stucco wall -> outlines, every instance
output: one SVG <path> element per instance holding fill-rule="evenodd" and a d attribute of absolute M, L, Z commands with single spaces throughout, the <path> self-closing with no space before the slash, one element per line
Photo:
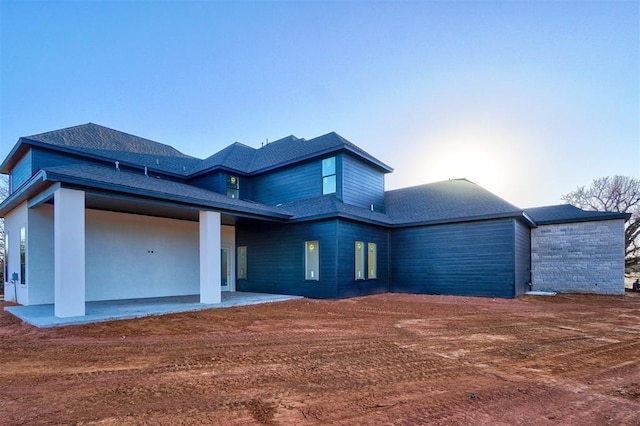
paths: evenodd
<path fill-rule="evenodd" d="M 29 291 L 29 304 L 42 304 L 53 303 L 54 297 L 54 239 L 53 206 L 49 204 L 43 204 L 35 208 L 29 209 L 28 214 L 29 222 L 27 248 L 27 265 L 28 279 L 27 283 Z"/>
<path fill-rule="evenodd" d="M 564 292 L 608 294 L 624 294 L 624 220 L 609 220 L 577 223 L 545 225 L 532 229 L 531 247 L 532 275 L 532 290 Z"/>
<path fill-rule="evenodd" d="M 19 278 L 17 283 L 11 283 L 12 273 L 20 273 L 20 229 L 27 226 L 27 203 L 25 202 L 6 215 L 4 224 L 5 233 L 9 236 L 8 273 L 5 277 L 4 289 L 5 299 L 23 304 L 28 304 L 28 274 L 27 272 L 25 285 L 21 284 Z M 28 255 L 29 244 L 25 244 L 25 251 Z"/>
<path fill-rule="evenodd" d="M 86 210 L 86 301 L 199 294 L 199 223 L 195 222 L 92 210 Z M 19 228 L 28 221 L 27 234 L 27 286 L 18 285 L 18 302 L 22 304 L 45 304 L 54 302 L 54 253 L 53 206 L 45 204 L 27 211 L 26 204 L 7 216 L 7 228 L 10 232 L 10 272 L 19 271 Z M 221 246 L 230 248 L 231 290 L 235 290 L 235 227 L 223 226 L 221 232 Z M 5 293 L 13 300 L 13 284 L 6 284 Z"/>
<path fill-rule="evenodd" d="M 90 210 L 86 210 L 86 301 L 196 294 L 199 294 L 199 268 L 198 223 L 137 215 Z"/>

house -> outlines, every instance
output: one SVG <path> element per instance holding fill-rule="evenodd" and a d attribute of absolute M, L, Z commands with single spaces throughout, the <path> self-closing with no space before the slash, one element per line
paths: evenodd
<path fill-rule="evenodd" d="M 466 179 L 457 179 L 385 192 L 385 176 L 393 169 L 334 132 L 308 140 L 289 136 L 256 149 L 237 142 L 203 160 L 188 156 L 172 147 L 91 123 L 20 138 L 0 167 L 0 172 L 10 175 L 10 195 L 0 206 L 0 217 L 5 217 L 5 295 L 22 305 L 54 304 L 56 317 L 83 316 L 85 301 L 111 300 L 199 294 L 201 303 L 219 303 L 222 291 L 246 291 L 302 295 L 314 298 L 339 298 L 388 292 L 401 292 L 506 297 L 517 297 L 536 285 L 536 275 L 546 290 L 564 285 L 565 276 L 552 272 L 576 256 L 558 245 L 550 233 L 566 235 L 566 245 L 607 239 L 607 268 L 584 271 L 578 280 L 588 286 L 569 285 L 564 289 L 618 294 L 623 292 L 625 214 L 600 214 L 558 207 L 522 210 Z M 575 267 L 599 256 L 599 245 L 594 243 Z M 593 231 L 586 236 L 580 231 L 593 224 Z M 564 229 L 576 225 L 571 238 Z"/>

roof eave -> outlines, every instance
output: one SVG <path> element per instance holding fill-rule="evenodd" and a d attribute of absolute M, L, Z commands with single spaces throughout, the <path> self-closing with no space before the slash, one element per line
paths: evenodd
<path fill-rule="evenodd" d="M 558 219 L 542 220 L 536 221 L 538 226 L 547 225 L 559 224 L 578 223 L 613 220 L 627 220 L 633 215 L 630 213 L 621 213 L 604 216 L 596 216 L 577 218 Z"/>
<path fill-rule="evenodd" d="M 188 175 L 188 171 L 182 173 L 178 173 L 161 169 L 154 168 L 149 166 L 145 166 L 140 164 L 123 161 L 117 159 L 79 151 L 72 148 L 68 148 L 41 142 L 30 139 L 27 136 L 19 139 L 24 143 L 35 147 L 42 148 L 65 153 L 80 157 L 84 157 L 102 161 L 106 163 L 113 163 L 118 160 L 119 165 L 125 167 L 143 170 L 147 168 L 148 173 L 154 173 L 177 178 L 184 178 Z"/>
<path fill-rule="evenodd" d="M 0 217 L 5 217 L 7 213 L 8 213 L 16 207 L 52 184 L 51 182 L 47 182 L 45 171 L 40 170 L 7 197 L 0 205 Z"/>
<path fill-rule="evenodd" d="M 397 228 L 401 228 L 419 226 L 424 226 L 441 225 L 459 223 L 491 220 L 513 218 L 517 219 L 520 218 L 525 218 L 522 212 L 510 212 L 508 213 L 493 214 L 461 217 L 457 218 L 429 220 L 425 221 L 405 222 L 407 223 L 397 222 L 393 223 L 391 227 Z"/>
<path fill-rule="evenodd" d="M 0 173 L 9 174 L 14 166 L 29 148 L 28 147 L 29 143 L 22 136 L 14 146 L 0 166 Z"/>
<path fill-rule="evenodd" d="M 259 174 L 274 170 L 294 164 L 304 162 L 330 154 L 342 151 L 347 151 L 355 155 L 369 163 L 381 169 L 386 173 L 393 172 L 392 168 L 372 157 L 367 157 L 363 155 L 349 146 L 341 146 L 337 147 L 333 147 L 308 154 L 289 160 L 272 165 L 257 169 L 250 170 L 247 174 L 250 176 Z"/>
<path fill-rule="evenodd" d="M 121 185 L 101 182 L 77 177 L 73 177 L 49 171 L 46 174 L 46 180 L 54 182 L 60 182 L 81 187 L 87 187 L 141 196 L 148 198 L 172 201 L 178 204 L 183 204 L 219 210 L 224 213 L 237 214 L 241 215 L 247 213 L 252 215 L 280 219 L 288 219 L 292 216 L 284 213 L 262 211 L 248 207 L 235 206 L 231 204 L 216 202 L 207 202 L 203 200 L 185 196 L 178 196 L 157 191 L 149 190 Z"/>

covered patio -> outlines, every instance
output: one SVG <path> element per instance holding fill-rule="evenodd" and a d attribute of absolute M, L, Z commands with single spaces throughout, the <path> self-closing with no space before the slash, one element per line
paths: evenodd
<path fill-rule="evenodd" d="M 5 310 L 26 322 L 39 328 L 48 328 L 108 321 L 138 318 L 146 316 L 195 311 L 216 308 L 224 308 L 276 302 L 301 298 L 300 296 L 241 292 L 222 292 L 221 302 L 213 304 L 199 303 L 200 296 L 196 295 L 148 298 L 105 301 L 85 302 L 85 316 L 57 317 L 54 312 L 54 304 L 49 304 L 5 307 Z"/>

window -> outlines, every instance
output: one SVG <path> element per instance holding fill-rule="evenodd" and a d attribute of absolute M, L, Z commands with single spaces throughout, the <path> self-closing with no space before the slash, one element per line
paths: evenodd
<path fill-rule="evenodd" d="M 335 157 L 332 157 L 322 160 L 322 183 L 323 195 L 335 193 L 336 191 L 336 176 Z"/>
<path fill-rule="evenodd" d="M 9 273 L 9 234 L 5 229 L 4 244 L 5 244 L 4 249 L 4 281 L 7 282 L 10 280 Z"/>
<path fill-rule="evenodd" d="M 20 283 L 24 285 L 26 282 L 26 229 L 23 225 L 20 230 Z"/>
<path fill-rule="evenodd" d="M 235 176 L 228 175 L 227 178 L 226 183 L 227 197 L 235 199 L 239 199 L 239 177 Z"/>
<path fill-rule="evenodd" d="M 368 279 L 377 279 L 377 245 L 374 243 L 368 243 Z"/>
<path fill-rule="evenodd" d="M 319 242 L 316 240 L 312 241 L 305 241 L 305 280 L 319 281 Z"/>
<path fill-rule="evenodd" d="M 365 280 L 365 247 L 364 243 L 360 241 L 355 241 L 355 280 Z"/>
<path fill-rule="evenodd" d="M 237 253 L 238 263 L 238 279 L 247 279 L 247 246 L 239 246 L 237 250 L 238 254 Z"/>

